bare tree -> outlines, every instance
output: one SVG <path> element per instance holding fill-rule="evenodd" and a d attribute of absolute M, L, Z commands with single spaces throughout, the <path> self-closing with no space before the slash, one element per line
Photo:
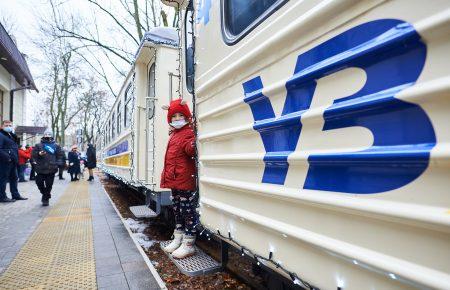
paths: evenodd
<path fill-rule="evenodd" d="M 79 64 L 80 60 L 76 58 L 72 44 L 63 39 L 54 38 L 54 23 L 66 24 L 58 16 L 57 12 L 53 10 L 50 18 L 42 18 L 39 28 L 40 34 L 34 42 L 41 50 L 44 58 L 39 60 L 39 64 L 46 67 L 45 73 L 39 77 L 43 80 L 44 106 L 49 113 L 48 117 L 51 128 L 55 135 L 56 140 L 64 145 L 65 141 L 66 131 L 72 123 L 73 118 L 82 110 L 77 101 L 77 91 L 82 88 L 81 80 L 83 76 L 79 74 Z"/>
<path fill-rule="evenodd" d="M 86 143 L 95 143 L 98 136 L 100 136 L 101 123 L 102 119 L 107 113 L 109 109 L 107 102 L 107 92 L 101 89 L 98 84 L 94 77 L 90 77 L 85 80 L 86 86 L 85 84 L 86 89 L 82 94 L 79 102 L 82 108 L 80 113 L 78 116 L 78 123 L 83 130 L 84 139 Z"/>
<path fill-rule="evenodd" d="M 100 17 L 104 17 L 112 21 L 103 21 L 98 23 L 96 17 L 89 19 L 84 18 L 74 12 L 65 13 L 63 8 L 66 3 L 62 0 L 48 0 L 56 15 L 64 15 L 65 22 L 57 21 L 53 31 L 55 38 L 70 40 L 76 52 L 101 79 L 110 90 L 112 94 L 116 95 L 112 79 L 118 76 L 122 78 L 126 75 L 126 71 L 133 62 L 135 53 L 145 32 L 150 29 L 161 25 L 168 26 L 168 15 L 163 9 L 159 0 L 121 0 L 113 3 L 118 3 L 120 9 L 114 9 L 103 2 L 96 0 L 83 0 L 92 6 L 94 13 L 99 13 Z M 119 37 L 112 37 L 109 35 L 101 35 L 104 30 L 113 31 Z M 177 24 L 177 13 L 173 13 L 173 17 L 172 26 Z M 111 75 L 111 70 L 107 68 L 112 68 L 116 75 Z"/>
<path fill-rule="evenodd" d="M 81 85 L 79 77 L 72 74 L 77 71 L 72 67 L 72 55 L 69 48 L 69 53 L 63 53 L 59 51 L 60 55 L 56 55 L 57 57 L 47 60 L 50 62 L 51 70 L 47 77 L 48 85 L 44 87 L 43 92 L 47 95 L 43 97 L 50 113 L 50 122 L 51 128 L 55 135 L 56 140 L 62 144 L 65 144 L 65 133 L 68 127 L 70 126 L 73 119 L 81 110 L 81 106 L 79 106 L 74 93 Z"/>
<path fill-rule="evenodd" d="M 3 26 L 7 32 L 10 36 L 14 35 L 17 31 L 17 23 L 11 15 L 3 15 L 0 20 L 0 22 Z"/>
<path fill-rule="evenodd" d="M 50 8 L 50 15 L 41 15 L 40 34 L 37 38 L 36 43 L 45 56 L 40 65 L 44 65 L 48 68 L 42 78 L 46 81 L 43 87 L 45 106 L 49 112 L 48 117 L 52 129 L 55 133 L 57 140 L 64 145 L 67 129 L 81 126 L 84 130 L 84 137 L 89 142 L 95 142 L 94 138 L 99 132 L 100 118 L 106 114 L 106 102 L 108 94 L 117 97 L 117 84 L 122 82 L 117 80 L 125 77 L 127 71 L 134 60 L 134 55 L 145 32 L 154 27 L 162 25 L 177 25 L 177 13 L 167 13 L 163 8 L 159 0 L 122 0 L 111 2 L 109 6 L 106 1 L 92 0 L 82 0 L 92 8 L 88 14 L 78 12 L 70 7 L 70 1 L 64 0 L 47 0 Z M 173 14 L 173 22 L 167 18 Z"/>

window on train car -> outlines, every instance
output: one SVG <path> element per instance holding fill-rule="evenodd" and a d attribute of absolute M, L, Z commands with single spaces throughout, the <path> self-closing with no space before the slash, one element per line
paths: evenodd
<path fill-rule="evenodd" d="M 132 104 L 131 99 L 132 101 L 131 92 L 131 84 L 129 84 L 125 92 L 124 97 L 124 128 L 128 128 L 130 126 L 131 122 L 131 118 L 132 108 L 131 109 Z"/>
<path fill-rule="evenodd" d="M 117 107 L 117 134 L 119 135 L 121 133 L 122 121 L 122 110 L 121 101 L 119 101 Z"/>
<path fill-rule="evenodd" d="M 110 141 L 110 123 L 111 121 L 109 120 L 106 130 L 107 142 L 108 144 Z"/>
<path fill-rule="evenodd" d="M 115 116 L 115 112 L 113 112 L 111 122 L 111 139 L 114 139 L 115 137 L 116 126 L 115 121 L 116 121 Z"/>
<path fill-rule="evenodd" d="M 147 109 L 147 117 L 148 119 L 152 119 L 154 115 L 155 97 L 155 88 L 156 84 L 155 71 L 155 63 L 153 63 L 150 68 L 149 70 L 148 77 L 148 88 Z"/>
<path fill-rule="evenodd" d="M 224 40 L 228 45 L 232 45 L 236 43 L 283 5 L 289 0 L 222 0 L 221 3 L 222 25 L 222 32 Z"/>
<path fill-rule="evenodd" d="M 186 10 L 184 22 L 185 30 L 184 28 L 185 33 L 184 40 L 185 53 L 186 69 L 186 86 L 188 91 L 192 94 L 194 90 L 194 49 L 192 40 L 193 26 L 192 16 L 193 12 L 191 7 L 191 9 Z"/>

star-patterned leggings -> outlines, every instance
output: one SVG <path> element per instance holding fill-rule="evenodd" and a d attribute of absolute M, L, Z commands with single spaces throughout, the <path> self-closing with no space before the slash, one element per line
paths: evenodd
<path fill-rule="evenodd" d="M 198 201 L 198 196 L 197 191 L 189 191 L 179 190 L 173 189 L 171 199 L 172 199 L 174 215 L 175 215 L 176 229 L 184 231 L 186 235 L 194 236 L 196 232 L 195 228 L 197 217 L 196 209 Z"/>

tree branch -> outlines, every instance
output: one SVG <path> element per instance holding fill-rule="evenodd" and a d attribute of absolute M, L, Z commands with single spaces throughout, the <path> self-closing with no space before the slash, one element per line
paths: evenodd
<path fill-rule="evenodd" d="M 97 2 L 92 0 L 89 0 L 87 1 L 95 5 L 101 10 L 105 13 L 109 15 L 120 28 L 135 41 L 135 43 L 139 45 L 139 41 L 129 32 L 113 14 L 104 8 L 99 4 Z"/>
<path fill-rule="evenodd" d="M 139 37 L 139 39 L 141 39 L 143 38 L 142 27 L 140 22 L 139 11 L 138 4 L 137 0 L 133 0 L 134 10 L 134 17 L 136 25 L 136 27 Z"/>
<path fill-rule="evenodd" d="M 119 50 L 120 49 L 110 47 L 102 43 L 97 40 L 88 38 L 84 36 L 71 31 L 69 31 L 63 28 L 58 27 L 58 29 L 62 32 L 70 34 L 68 35 L 62 35 L 58 37 L 65 38 L 73 38 L 86 41 L 97 44 L 98 46 L 103 48 L 109 51 L 123 60 L 130 64 L 133 62 L 115 51 L 115 49 Z"/>

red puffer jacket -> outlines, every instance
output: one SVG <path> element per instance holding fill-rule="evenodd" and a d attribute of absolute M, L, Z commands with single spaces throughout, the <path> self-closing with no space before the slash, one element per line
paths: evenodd
<path fill-rule="evenodd" d="M 196 177 L 195 154 L 195 136 L 192 128 L 188 125 L 187 125 L 179 129 L 175 129 L 171 135 L 166 150 L 164 168 L 161 177 L 161 188 L 166 188 L 192 191 L 196 190 Z"/>
<path fill-rule="evenodd" d="M 26 163 L 28 159 L 32 158 L 31 157 L 31 151 L 29 150 L 25 150 L 20 148 L 18 151 L 19 159 L 19 165 L 22 165 Z"/>

